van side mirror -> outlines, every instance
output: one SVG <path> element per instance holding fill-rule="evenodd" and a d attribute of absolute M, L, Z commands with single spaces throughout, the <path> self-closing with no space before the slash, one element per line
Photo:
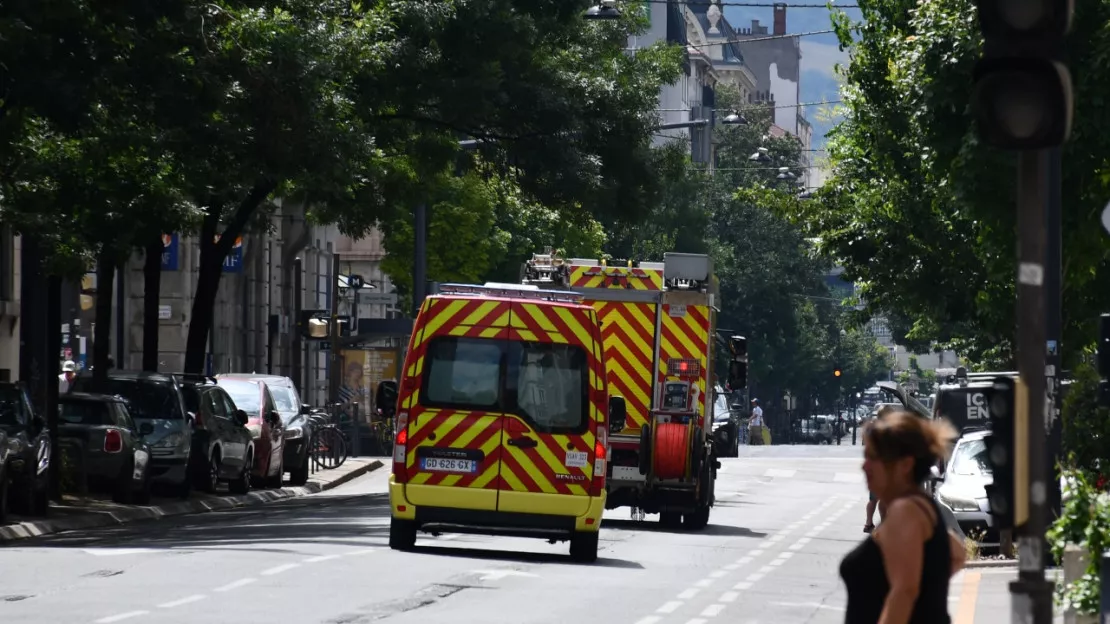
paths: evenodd
<path fill-rule="evenodd" d="M 249 417 L 245 411 L 241 409 L 237 409 L 234 414 L 234 422 L 240 426 L 246 426 L 249 421 Z"/>
<path fill-rule="evenodd" d="M 627 411 L 625 399 L 619 396 L 609 397 L 608 414 L 609 429 L 610 433 L 619 433 L 625 428 L 627 419 Z"/>

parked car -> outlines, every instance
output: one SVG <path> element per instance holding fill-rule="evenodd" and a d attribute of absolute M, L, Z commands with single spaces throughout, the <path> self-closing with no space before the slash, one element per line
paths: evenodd
<path fill-rule="evenodd" d="M 933 466 L 930 478 L 934 485 L 934 496 L 937 502 L 951 511 L 963 533 L 987 546 L 998 545 L 999 533 L 993 524 L 986 487 L 993 482 L 993 475 L 984 438 L 991 433 L 987 429 L 966 430 L 956 443 L 947 465 L 942 469 Z"/>
<path fill-rule="evenodd" d="M 302 403 L 294 383 L 290 378 L 276 375 L 249 375 L 228 374 L 218 376 L 222 379 L 243 379 L 263 382 L 269 389 L 274 400 L 275 406 L 284 426 L 283 468 L 289 473 L 291 485 L 305 485 L 309 476 L 309 443 L 312 437 L 314 422 L 308 418 L 310 407 Z"/>
<path fill-rule="evenodd" d="M 16 511 L 33 515 L 46 515 L 49 507 L 49 468 L 52 460 L 50 438 L 45 419 L 36 414 L 24 387 L 20 384 L 0 381 L 0 429 L 6 438 L 3 473 L 9 508 Z"/>
<path fill-rule="evenodd" d="M 284 426 L 271 392 L 266 383 L 251 378 L 218 376 L 217 382 L 231 397 L 238 409 L 242 409 L 248 416 L 247 429 L 251 432 L 254 443 L 253 477 L 264 487 L 281 487 L 284 473 L 283 461 L 284 445 Z"/>
<path fill-rule="evenodd" d="M 70 391 L 118 395 L 127 399 L 132 418 L 140 425 L 150 422 L 154 431 L 144 438 L 151 448 L 151 475 L 156 485 L 168 485 L 180 498 L 187 498 L 191 492 L 192 478 L 190 470 L 193 424 L 185 409 L 179 384 L 171 374 L 111 370 L 104 380 L 97 381 L 90 372 L 82 373 L 74 381 Z"/>
<path fill-rule="evenodd" d="M 726 393 L 718 387 L 714 404 L 714 411 L 712 427 L 712 432 L 715 445 L 721 456 L 738 456 L 741 425 L 740 417 L 742 410 L 730 408 Z"/>
<path fill-rule="evenodd" d="M 238 408 L 226 390 L 219 386 L 214 378 L 202 376 L 175 375 L 179 381 L 186 410 L 193 420 L 192 451 L 193 460 L 191 470 L 194 486 L 208 493 L 215 492 L 220 482 L 227 482 L 229 490 L 235 494 L 246 494 L 250 489 L 255 453 L 253 434 L 248 428 L 249 416 L 244 410 Z"/>
<path fill-rule="evenodd" d="M 153 425 L 147 421 L 138 426 L 131 416 L 126 400 L 118 396 L 70 392 L 59 397 L 59 422 L 58 433 L 60 445 L 79 455 L 70 457 L 78 462 L 78 471 L 91 489 L 110 490 L 116 503 L 148 505 L 151 497 L 151 480 L 150 469 L 151 449 L 144 438 L 154 432 Z"/>

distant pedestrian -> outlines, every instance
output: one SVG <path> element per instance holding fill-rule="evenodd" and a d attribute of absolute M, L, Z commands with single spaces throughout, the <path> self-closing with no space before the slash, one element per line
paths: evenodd
<path fill-rule="evenodd" d="M 76 366 L 74 362 L 69 359 L 62 364 L 62 373 L 58 376 L 59 384 L 59 394 L 64 394 L 69 391 L 76 376 Z"/>
<path fill-rule="evenodd" d="M 749 423 L 749 443 L 752 445 L 763 445 L 763 440 L 762 430 L 763 424 L 763 411 L 759 404 L 759 400 L 753 398 L 751 401 L 752 408 Z"/>
<path fill-rule="evenodd" d="M 926 420 L 904 411 L 897 411 L 867 424 L 863 434 L 865 460 L 863 466 L 869 489 L 888 508 L 889 518 L 841 561 L 840 574 L 848 590 L 845 624 L 949 624 L 948 591 L 950 578 L 964 566 L 966 555 L 962 541 L 948 529 L 937 504 L 923 492 L 920 486 L 932 465 L 947 455 L 950 442 L 957 434 L 946 420 Z"/>

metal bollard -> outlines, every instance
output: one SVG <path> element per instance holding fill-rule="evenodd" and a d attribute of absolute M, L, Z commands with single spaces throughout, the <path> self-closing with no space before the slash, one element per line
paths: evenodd
<path fill-rule="evenodd" d="M 352 413 L 350 421 L 350 437 L 352 446 L 350 456 L 357 457 L 361 455 L 360 450 L 360 440 L 361 436 L 359 424 L 359 404 L 355 401 L 352 405 Z"/>
<path fill-rule="evenodd" d="M 1110 590 L 1110 550 L 1103 552 L 1100 559 L 1100 565 L 1099 569 L 1100 575 L 1100 622 L 1110 622 Z"/>

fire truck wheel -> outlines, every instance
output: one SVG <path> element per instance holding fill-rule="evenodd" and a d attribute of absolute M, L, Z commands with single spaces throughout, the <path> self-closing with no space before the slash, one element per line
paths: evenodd
<path fill-rule="evenodd" d="M 684 515 L 683 521 L 686 529 L 693 530 L 703 530 L 708 524 L 710 513 L 710 506 L 699 506 L 694 512 Z"/>
<path fill-rule="evenodd" d="M 389 545 L 391 549 L 404 551 L 412 549 L 415 545 L 417 534 L 417 526 L 414 521 L 391 518 L 390 524 Z"/>
<path fill-rule="evenodd" d="M 591 563 L 596 562 L 599 542 L 599 532 L 577 532 L 572 535 L 570 542 L 570 556 L 573 561 L 583 563 Z"/>
<path fill-rule="evenodd" d="M 670 528 L 678 528 L 682 522 L 682 515 L 677 512 L 661 512 L 660 517 L 660 524 L 665 527 Z"/>
<path fill-rule="evenodd" d="M 641 428 L 639 454 L 639 470 L 642 475 L 649 474 L 652 464 L 652 433 L 651 426 L 646 424 Z"/>

